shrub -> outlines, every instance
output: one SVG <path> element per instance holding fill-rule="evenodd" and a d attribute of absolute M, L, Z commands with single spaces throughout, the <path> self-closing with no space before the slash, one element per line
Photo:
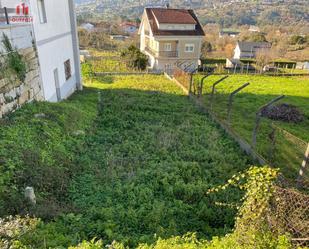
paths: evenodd
<path fill-rule="evenodd" d="M 147 66 L 148 63 L 148 59 L 146 55 L 141 52 L 140 51 L 136 46 L 132 45 L 126 49 L 123 52 L 122 50 L 121 56 L 126 62 L 128 67 L 140 70 L 145 70 Z"/>
<path fill-rule="evenodd" d="M 301 45 L 306 43 L 306 37 L 297 35 L 295 35 L 291 37 L 290 42 L 291 45 Z"/>
<path fill-rule="evenodd" d="M 13 70 L 17 75 L 17 76 L 20 81 L 24 81 L 26 76 L 26 70 L 27 72 L 26 64 L 23 58 L 13 47 L 7 35 L 5 34 L 3 34 L 3 38 L 2 42 L 4 46 L 5 50 L 7 54 L 6 60 L 8 68 Z"/>

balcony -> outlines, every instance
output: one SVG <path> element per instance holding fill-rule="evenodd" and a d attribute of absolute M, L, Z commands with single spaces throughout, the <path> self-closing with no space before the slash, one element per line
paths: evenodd
<path fill-rule="evenodd" d="M 159 53 L 159 57 L 175 58 L 178 58 L 178 51 L 160 51 Z"/>
<path fill-rule="evenodd" d="M 179 55 L 178 51 L 156 51 L 149 47 L 145 47 L 145 51 L 149 53 L 155 57 L 172 58 L 178 58 L 179 56 Z"/>

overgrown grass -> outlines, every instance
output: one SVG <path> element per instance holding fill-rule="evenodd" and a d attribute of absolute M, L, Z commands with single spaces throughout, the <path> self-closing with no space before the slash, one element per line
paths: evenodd
<path fill-rule="evenodd" d="M 236 132 L 251 143 L 255 120 L 256 113 L 260 107 L 264 105 L 276 97 L 282 95 L 287 95 L 281 102 L 295 105 L 304 115 L 304 121 L 298 124 L 267 120 L 263 119 L 258 138 L 258 151 L 265 157 L 269 159 L 270 144 L 269 135 L 271 131 L 270 124 L 272 123 L 279 127 L 284 129 L 308 143 L 309 139 L 309 77 L 278 77 L 256 76 L 233 75 L 217 86 L 213 109 L 220 119 L 226 120 L 229 94 L 248 81 L 250 85 L 235 96 L 233 106 L 231 125 Z M 293 138 L 289 139 L 278 132 L 276 139 L 275 158 L 272 159 L 275 165 L 282 168 L 282 170 L 288 177 L 295 178 L 297 174 L 302 161 L 306 147 Z M 211 88 L 213 83 L 222 77 L 222 76 L 211 76 L 205 81 L 204 90 L 204 102 L 209 108 Z M 291 143 L 291 139 L 296 142 Z M 201 79 L 201 76 L 195 79 Z"/>
<path fill-rule="evenodd" d="M 45 103 L 29 105 L 16 113 L 1 128 L 1 175 L 8 175 L 2 182 L 6 194 L 13 190 L 22 194 L 24 186 L 33 185 L 39 198 L 37 206 L 26 210 L 45 218 L 45 223 L 41 222 L 34 231 L 23 236 L 20 242 L 34 248 L 59 248 L 76 245 L 84 239 L 89 240 L 95 237 L 102 239 L 106 243 L 116 240 L 132 247 L 140 243 L 153 243 L 157 237 L 167 238 L 196 231 L 198 238 L 209 238 L 215 235 L 223 235 L 230 231 L 233 227 L 236 210 L 226 206 L 217 206 L 216 202 L 239 202 L 243 193 L 235 189 L 209 196 L 205 195 L 208 189 L 223 183 L 234 174 L 247 168 L 249 162 L 234 142 L 203 114 L 199 113 L 177 86 L 161 76 L 131 76 L 129 77 L 107 77 L 86 82 L 87 90 L 83 93 L 76 94 L 72 99 L 60 104 L 49 104 Z M 55 203 L 61 207 L 60 212 L 53 213 L 48 217 L 43 217 L 37 208 L 49 210 Z M 32 115 L 42 112 L 46 114 L 46 118 L 38 119 Z M 87 135 L 71 135 L 74 131 L 85 130 Z M 97 110 L 98 90 L 102 101 Z M 24 200 L 20 194 L 16 200 Z M 54 222 L 46 220 L 54 216 Z M 21 174 L 24 180 L 18 181 Z M 24 155 L 29 150 L 30 156 Z M 7 199 L 0 199 L 5 204 Z"/>
<path fill-rule="evenodd" d="M 1 120 L 0 133 L 0 216 L 31 213 L 45 219 L 49 219 L 60 214 L 65 210 L 70 209 L 70 205 L 67 198 L 68 194 L 68 187 L 72 176 L 78 168 L 76 166 L 76 154 L 81 153 L 83 142 L 83 136 L 74 135 L 76 132 L 85 131 L 91 128 L 90 126 L 96 116 L 96 94 L 92 91 L 86 91 L 82 94 L 77 94 L 69 100 L 58 104 L 46 103 L 35 103 L 26 105 L 23 108 Z M 33 186 L 36 192 L 38 204 L 34 211 L 24 200 L 23 193 L 26 186 Z"/>

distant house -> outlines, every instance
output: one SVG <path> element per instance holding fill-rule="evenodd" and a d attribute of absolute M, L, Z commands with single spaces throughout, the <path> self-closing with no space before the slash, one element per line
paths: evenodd
<path fill-rule="evenodd" d="M 150 69 L 159 70 L 159 71 L 172 69 L 177 66 L 190 70 L 196 69 L 198 67 L 201 54 L 201 49 L 203 38 L 205 34 L 193 10 L 162 8 L 146 8 L 144 12 L 139 30 L 140 40 L 140 50 L 148 56 L 149 58 Z"/>
<path fill-rule="evenodd" d="M 227 36 L 230 37 L 234 38 L 238 36 L 240 33 L 239 31 L 223 30 L 219 32 L 219 37 L 222 38 Z"/>
<path fill-rule="evenodd" d="M 256 26 L 250 25 L 252 26 L 250 26 L 248 31 L 251 32 L 261 32 L 260 28 Z"/>
<path fill-rule="evenodd" d="M 138 29 L 138 25 L 135 23 L 129 22 L 125 22 L 121 24 L 120 25 L 120 26 L 123 31 L 124 32 L 129 34 L 133 34 L 137 32 Z"/>
<path fill-rule="evenodd" d="M 237 42 L 236 49 L 235 47 L 234 54 L 234 59 L 252 59 L 256 58 L 256 55 L 258 51 L 261 51 L 270 50 L 271 46 L 271 44 L 267 42 Z"/>
<path fill-rule="evenodd" d="M 236 59 L 226 59 L 226 68 L 229 69 L 239 68 L 243 67 L 243 63 L 240 60 Z"/>
<path fill-rule="evenodd" d="M 309 62 L 297 62 L 296 67 L 296 69 L 307 70 L 309 70 Z"/>
<path fill-rule="evenodd" d="M 83 25 L 82 23 L 80 27 L 88 31 L 93 31 L 95 29 L 95 25 L 94 25 L 90 23 L 83 23 Z"/>

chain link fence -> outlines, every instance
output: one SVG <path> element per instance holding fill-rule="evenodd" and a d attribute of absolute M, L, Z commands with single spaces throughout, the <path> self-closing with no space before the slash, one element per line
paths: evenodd
<path fill-rule="evenodd" d="M 296 247 L 301 246 L 309 247 L 309 196 L 305 194 L 301 193 L 296 190 L 290 188 L 286 188 L 277 186 L 275 190 L 274 195 L 270 203 L 270 209 L 268 213 L 268 218 L 269 224 L 273 232 L 279 235 L 288 233 L 291 237 L 292 242 Z"/>

